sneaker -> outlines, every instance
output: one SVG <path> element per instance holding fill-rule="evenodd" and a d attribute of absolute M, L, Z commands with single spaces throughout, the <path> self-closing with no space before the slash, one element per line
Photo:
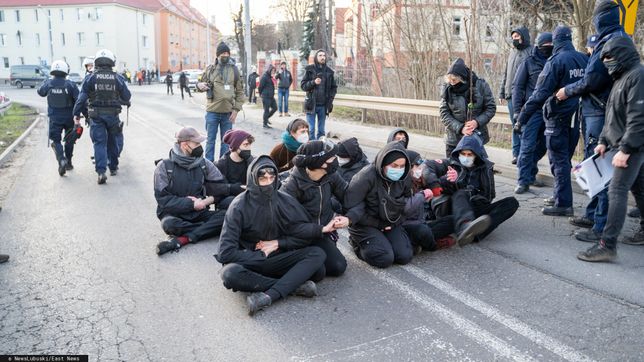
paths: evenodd
<path fill-rule="evenodd" d="M 311 298 L 318 295 L 317 291 L 317 287 L 314 281 L 309 280 L 299 286 L 296 290 L 291 293 L 292 295 L 304 297 L 309 298 Z"/>
<path fill-rule="evenodd" d="M 445 249 L 450 248 L 456 244 L 456 240 L 455 238 L 451 236 L 447 236 L 436 240 L 436 250 Z"/>
<path fill-rule="evenodd" d="M 66 171 L 70 171 L 74 169 L 74 167 L 71 162 L 68 162 L 65 166 Z"/>
<path fill-rule="evenodd" d="M 554 197 L 550 197 L 543 200 L 545 206 L 554 206 L 555 202 L 555 198 Z"/>
<path fill-rule="evenodd" d="M 159 256 L 171 251 L 175 251 L 179 249 L 180 249 L 181 245 L 175 238 L 169 240 L 158 243 L 156 248 L 156 252 Z"/>
<path fill-rule="evenodd" d="M 578 254 L 577 258 L 584 261 L 593 262 L 613 261 L 616 257 L 616 250 L 607 248 L 604 241 L 600 239 L 600 242 L 594 245 L 587 250 Z"/>
<path fill-rule="evenodd" d="M 267 124 L 264 124 L 263 127 L 265 129 L 271 129 L 272 127 Z"/>
<path fill-rule="evenodd" d="M 119 169 L 113 169 L 115 170 L 110 170 L 110 176 L 116 176 L 117 174 L 117 170 Z"/>
<path fill-rule="evenodd" d="M 517 194 L 522 194 L 528 191 L 529 190 L 529 186 L 527 185 L 517 185 L 515 189 L 514 188 L 514 193 Z"/>
<path fill-rule="evenodd" d="M 61 159 L 59 162 L 58 172 L 60 176 L 64 176 L 66 172 L 66 165 L 67 163 L 65 159 Z"/>
<path fill-rule="evenodd" d="M 545 184 L 545 183 L 537 179 L 529 185 L 539 188 L 547 186 Z"/>
<path fill-rule="evenodd" d="M 464 223 L 461 227 L 461 231 L 457 237 L 457 242 L 461 247 L 470 243 L 474 240 L 475 237 L 484 232 L 489 228 L 491 221 L 490 215 L 484 215 L 471 222 Z"/>
<path fill-rule="evenodd" d="M 413 250 L 413 255 L 415 256 L 419 254 L 423 251 L 423 249 L 421 245 L 414 245 L 412 246 Z"/>
<path fill-rule="evenodd" d="M 585 228 L 592 228 L 594 225 L 594 221 L 584 216 L 579 216 L 581 217 L 573 217 L 569 218 L 569 223 L 575 226 Z"/>
<path fill-rule="evenodd" d="M 98 176 L 98 181 L 97 181 L 99 185 L 104 184 L 106 183 L 107 177 L 105 174 L 106 173 L 100 173 Z"/>
<path fill-rule="evenodd" d="M 517 163 L 517 157 L 513 157 L 512 161 L 510 162 L 514 165 L 518 164 Z"/>
<path fill-rule="evenodd" d="M 641 214 L 640 210 L 636 207 L 629 210 L 627 215 L 630 217 L 634 218 L 638 218 L 642 215 Z"/>
<path fill-rule="evenodd" d="M 591 229 L 589 230 L 584 230 L 576 231 L 574 234 L 575 238 L 580 241 L 597 243 L 601 239 L 601 235 L 595 232 L 595 231 Z"/>
<path fill-rule="evenodd" d="M 269 295 L 263 292 L 258 292 L 254 293 L 251 293 L 246 299 L 249 311 L 249 315 L 252 316 L 258 311 L 262 309 L 271 305 L 272 301 Z"/>
<path fill-rule="evenodd" d="M 8 261 L 9 259 L 9 255 L 4 254 L 0 254 L 0 263 L 4 263 Z"/>
<path fill-rule="evenodd" d="M 547 207 L 542 209 L 542 211 L 543 215 L 552 216 L 572 216 L 574 215 L 574 211 L 573 207 L 557 207 L 553 206 L 551 207 Z"/>
<path fill-rule="evenodd" d="M 644 245 L 644 229 L 640 229 L 639 231 L 632 236 L 628 237 L 625 237 L 623 241 L 624 244 L 635 245 Z"/>

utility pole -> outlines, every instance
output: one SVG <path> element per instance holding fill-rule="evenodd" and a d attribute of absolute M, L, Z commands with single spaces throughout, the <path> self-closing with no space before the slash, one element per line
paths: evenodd
<path fill-rule="evenodd" d="M 206 28 L 207 32 L 206 36 L 207 40 L 207 56 L 206 63 L 203 68 L 211 64 L 211 50 L 210 45 L 211 47 L 210 30 L 210 22 L 211 18 L 209 10 L 209 6 L 210 2 L 206 0 L 206 12 L 207 16 L 206 21 Z"/>
<path fill-rule="evenodd" d="M 244 67 L 245 71 L 244 78 L 244 83 L 250 73 L 252 60 L 251 33 L 250 8 L 249 10 L 250 0 L 244 0 L 244 15 L 245 19 L 244 32 L 245 58 L 245 63 Z"/>

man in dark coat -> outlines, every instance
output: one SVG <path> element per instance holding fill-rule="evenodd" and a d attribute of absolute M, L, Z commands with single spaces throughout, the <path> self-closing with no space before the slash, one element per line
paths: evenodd
<path fill-rule="evenodd" d="M 257 79 L 259 76 L 254 67 L 253 66 L 252 72 L 248 75 L 248 79 L 247 81 L 248 89 L 249 103 L 256 103 L 256 98 L 255 90 L 257 87 Z"/>
<path fill-rule="evenodd" d="M 356 137 L 351 137 L 351 138 L 343 140 L 338 143 L 338 154 L 337 154 L 339 166 L 338 172 L 343 179 L 348 183 L 349 183 L 354 176 L 356 174 L 363 168 L 369 164 L 369 160 L 360 147 Z"/>
<path fill-rule="evenodd" d="M 288 112 L 288 102 L 291 84 L 293 83 L 293 78 L 291 73 L 286 67 L 287 63 L 283 60 L 280 64 L 280 69 L 275 77 L 278 83 L 278 105 L 280 116 L 291 116 Z"/>
<path fill-rule="evenodd" d="M 320 49 L 315 53 L 314 60 L 314 64 L 307 65 L 301 83 L 302 90 L 307 93 L 306 99 L 304 104 L 310 131 L 310 139 L 315 140 L 325 135 L 325 123 L 326 117 L 333 111 L 333 101 L 337 92 L 337 86 L 334 75 L 334 71 L 327 64 L 327 55 L 325 51 Z M 317 118 L 317 129 L 316 126 L 316 116 Z"/>
<path fill-rule="evenodd" d="M 538 162 L 546 153 L 546 149 L 544 132 L 545 128 L 542 112 L 534 112 L 525 125 L 517 121 L 514 126 L 514 132 L 520 135 L 521 139 L 518 161 L 518 183 L 514 193 L 521 194 L 528 191 L 529 187 L 537 182 L 536 177 L 538 170 Z M 532 50 L 530 56 L 518 67 L 514 80 L 512 100 L 514 115 L 513 119 L 517 120 L 523 106 L 534 91 L 539 76 L 548 58 L 553 54 L 552 33 L 546 32 L 538 35 L 537 44 Z"/>
<path fill-rule="evenodd" d="M 164 80 L 164 81 L 166 85 L 166 90 L 168 95 L 171 94 L 173 95 L 173 80 L 172 73 L 169 69 L 168 71 Z"/>
<path fill-rule="evenodd" d="M 579 121 L 571 119 L 579 107 L 579 97 L 575 96 L 559 102 L 553 95 L 557 89 L 573 83 L 582 78 L 587 64 L 587 56 L 576 51 L 572 43 L 572 31 L 567 26 L 558 26 L 553 33 L 553 41 L 554 45 L 553 54 L 546 63 L 539 77 L 534 91 L 522 108 L 517 121 L 525 125 L 535 112 L 543 112 L 545 123 L 545 130 L 546 142 L 552 173 L 555 179 L 553 192 L 555 200 L 554 206 L 544 208 L 541 213 L 552 216 L 573 216 L 571 174 L 571 159 L 579 137 Z"/>
<path fill-rule="evenodd" d="M 322 238 L 324 233 L 335 231 L 332 225 L 322 226 L 310 222 L 307 211 L 292 197 L 278 190 L 277 168 L 270 157 L 263 155 L 254 160 L 250 166 L 247 176 L 247 190 L 236 197 L 227 211 L 218 249 L 215 258 L 224 265 L 221 271 L 221 277 L 225 287 L 234 291 L 252 292 L 246 299 L 250 315 L 293 293 L 311 298 L 317 294 L 315 283 L 325 277 L 324 263 L 326 256 L 323 250 L 316 246 L 311 246 L 311 241 Z"/>
<path fill-rule="evenodd" d="M 261 97 L 264 111 L 263 116 L 263 128 L 271 128 L 269 119 L 277 110 L 277 104 L 275 100 L 275 86 L 273 82 L 273 77 L 275 73 L 275 69 L 272 64 L 269 64 L 266 70 L 261 77 L 260 82 L 258 87 L 258 91 Z"/>
<path fill-rule="evenodd" d="M 188 77 L 185 72 L 182 71 L 179 78 L 179 85 L 180 85 L 182 101 L 184 98 L 184 88 L 189 95 L 192 99 L 192 96 L 189 87 L 189 81 Z"/>
<path fill-rule="evenodd" d="M 640 62 L 640 57 L 631 39 L 627 37 L 615 37 L 604 44 L 600 57 L 615 82 L 607 102 L 606 121 L 595 152 L 603 156 L 608 147 L 619 150 L 613 158 L 612 163 L 615 168 L 608 192 L 609 200 L 608 217 L 600 241 L 584 252 L 579 253 L 578 258 L 585 261 L 612 261 L 616 256 L 617 239 L 623 226 L 626 216 L 629 188 L 640 211 L 644 208 L 644 67 Z M 634 236 L 625 238 L 624 244 L 644 245 L 644 218 L 640 217 L 640 229 Z"/>

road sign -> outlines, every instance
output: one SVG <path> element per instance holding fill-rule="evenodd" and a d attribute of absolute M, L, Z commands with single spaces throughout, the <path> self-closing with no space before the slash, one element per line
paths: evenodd
<path fill-rule="evenodd" d="M 625 32 L 632 36 L 634 32 L 635 28 L 636 21 L 637 11 L 639 0 L 615 0 L 619 6 L 620 10 L 621 17 L 620 15 L 621 23 L 624 28 Z"/>

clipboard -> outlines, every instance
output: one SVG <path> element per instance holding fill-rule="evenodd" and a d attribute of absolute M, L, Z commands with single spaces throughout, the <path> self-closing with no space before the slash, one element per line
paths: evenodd
<path fill-rule="evenodd" d="M 608 187 L 613 176 L 614 168 L 612 165 L 612 160 L 614 156 L 618 151 L 612 149 L 605 152 L 603 158 L 599 154 L 595 154 L 574 167 L 573 172 L 576 181 L 589 197 L 592 198 Z"/>

